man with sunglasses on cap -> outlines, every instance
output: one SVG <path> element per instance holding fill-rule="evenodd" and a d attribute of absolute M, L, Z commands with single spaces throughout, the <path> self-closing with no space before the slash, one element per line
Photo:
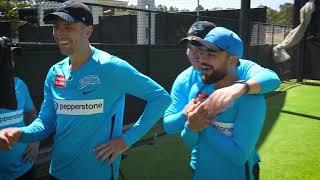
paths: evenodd
<path fill-rule="evenodd" d="M 180 73 L 172 85 L 171 94 L 172 102 L 168 109 L 166 110 L 163 121 L 163 127 L 166 132 L 173 135 L 180 134 L 186 120 L 185 115 L 189 109 L 187 105 L 188 103 L 188 95 L 193 84 L 201 81 L 201 76 L 199 58 L 200 48 L 190 43 L 192 38 L 199 37 L 204 38 L 208 32 L 214 28 L 216 24 L 206 21 L 197 21 L 191 25 L 188 31 L 187 37 L 183 39 L 179 42 L 187 44 L 186 54 L 192 66 Z M 239 58 L 239 65 L 236 71 L 240 80 L 233 84 L 217 90 L 211 94 L 204 104 L 205 110 L 211 116 L 226 109 L 234 100 L 245 94 L 264 94 L 272 91 L 278 87 L 281 82 L 276 73 L 257 64 L 251 61 Z M 199 129 L 205 127 L 209 124 L 199 121 L 197 125 Z"/>
<path fill-rule="evenodd" d="M 91 46 L 89 42 L 89 38 L 93 31 L 93 20 L 90 8 L 78 1 L 66 1 L 56 11 L 45 16 L 44 21 L 53 24 L 53 35 L 61 53 L 68 56 L 63 60 L 51 67 L 47 75 L 44 85 L 44 100 L 38 118 L 29 126 L 22 128 L 13 128 L 0 131 L 0 144 L 9 150 L 16 141 L 27 142 L 41 140 L 55 132 L 50 171 L 51 179 L 117 179 L 119 164 L 119 155 L 126 150 L 141 137 L 160 119 L 162 114 L 171 102 L 169 94 L 158 84 L 148 77 L 139 72 L 125 61 Z M 139 97 L 147 102 L 144 112 L 132 127 L 122 135 L 122 121 L 124 106 L 124 97 L 126 93 Z"/>
<path fill-rule="evenodd" d="M 200 48 L 199 59 L 202 73 L 201 77 L 202 81 L 197 83 L 192 86 L 189 96 L 190 103 L 189 104 L 190 108 L 186 115 L 187 120 L 181 133 L 182 140 L 193 149 L 193 157 L 190 162 L 190 166 L 194 168 L 193 180 L 208 180 L 215 179 L 234 180 L 257 179 L 259 178 L 257 170 L 257 156 L 256 145 L 260 135 L 265 117 L 266 109 L 265 101 L 263 95 L 251 95 L 245 94 L 234 100 L 232 104 L 225 110 L 214 115 L 208 115 L 203 107 L 208 96 L 219 89 L 235 84 L 240 80 L 237 71 L 239 65 L 239 60 L 243 53 L 243 46 L 242 41 L 239 36 L 230 30 L 222 27 L 215 27 L 202 39 L 198 37 L 191 38 L 190 42 Z M 208 126 L 201 128 L 197 127 L 197 121 L 207 122 Z"/>
<path fill-rule="evenodd" d="M 239 79 L 237 82 L 216 90 L 202 103 L 200 107 L 194 110 L 194 100 L 189 102 L 189 94 L 193 85 L 202 81 L 201 78 L 200 64 L 199 60 L 200 56 L 200 48 L 192 43 L 191 40 L 198 37 L 203 38 L 207 35 L 207 33 L 215 27 L 215 24 L 207 21 L 198 21 L 193 23 L 189 29 L 187 37 L 182 39 L 179 43 L 186 43 L 187 45 L 186 54 L 192 66 L 180 73 L 174 82 L 171 91 L 172 103 L 166 111 L 163 120 L 163 127 L 166 132 L 171 135 L 180 135 L 185 125 L 187 113 L 193 109 L 193 113 L 200 111 L 208 117 L 213 116 L 230 106 L 231 103 L 244 94 L 264 94 L 277 88 L 281 82 L 276 73 L 257 64 L 251 61 L 239 58 L 239 65 L 237 68 L 236 72 Z M 200 130 L 209 126 L 209 122 L 205 120 L 199 120 L 192 123 L 193 128 Z M 196 150 L 193 150 L 191 159 L 195 159 Z M 260 160 L 256 155 L 255 161 L 256 163 Z M 196 168 L 190 163 L 192 170 Z"/>
<path fill-rule="evenodd" d="M 35 171 L 33 163 L 37 156 L 39 147 L 39 142 L 32 143 L 18 143 L 12 147 L 11 151 L 0 150 L 0 180 L 9 180 L 13 179 L 22 180 L 31 180 L 35 179 Z M 14 77 L 15 96 L 17 104 L 17 108 L 15 109 L 0 108 L 0 130 L 5 128 L 12 127 L 23 127 L 27 125 L 32 123 L 37 117 L 37 113 L 31 98 L 27 87 L 25 83 L 18 77 Z M 15 54 L 20 50 L 17 48 L 11 48 L 11 55 L 12 68 L 14 65 L 14 60 Z M 7 104 L 11 104 L 8 101 Z"/>

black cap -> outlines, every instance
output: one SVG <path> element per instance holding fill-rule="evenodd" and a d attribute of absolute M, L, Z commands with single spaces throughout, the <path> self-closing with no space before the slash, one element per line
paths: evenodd
<path fill-rule="evenodd" d="M 217 26 L 214 23 L 206 21 L 196 21 L 196 22 L 192 24 L 188 31 L 187 35 L 188 36 L 182 39 L 181 39 L 179 43 L 181 44 L 185 42 L 189 41 L 193 38 L 191 37 L 197 37 L 204 38 L 210 30 L 211 30 Z"/>
<path fill-rule="evenodd" d="M 92 14 L 90 10 L 86 5 L 81 2 L 74 0 L 70 0 L 65 2 L 52 13 L 46 15 L 43 19 L 43 21 L 47 23 L 51 23 L 58 18 L 59 18 L 66 22 L 71 23 L 81 22 L 85 24 L 86 25 L 93 25 L 93 19 Z"/>

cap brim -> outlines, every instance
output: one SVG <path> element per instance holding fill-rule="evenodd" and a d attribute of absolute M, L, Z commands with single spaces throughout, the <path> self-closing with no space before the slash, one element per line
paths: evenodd
<path fill-rule="evenodd" d="M 179 44 L 183 44 L 191 41 L 197 39 L 202 39 L 200 37 L 194 36 L 187 36 L 187 37 L 180 39 L 181 40 L 177 43 Z"/>
<path fill-rule="evenodd" d="M 48 14 L 44 16 L 43 21 L 47 23 L 51 23 L 56 20 L 57 20 L 57 18 L 61 19 L 66 22 L 70 23 L 74 23 L 76 22 L 74 18 L 70 15 L 64 12 L 54 12 L 49 14 Z"/>
<path fill-rule="evenodd" d="M 206 48 L 207 51 L 214 51 L 212 52 L 219 51 L 224 51 L 221 48 L 210 42 L 202 39 L 200 38 L 196 39 L 193 39 L 189 42 L 192 44 L 196 46 L 201 46 L 205 48 Z"/>

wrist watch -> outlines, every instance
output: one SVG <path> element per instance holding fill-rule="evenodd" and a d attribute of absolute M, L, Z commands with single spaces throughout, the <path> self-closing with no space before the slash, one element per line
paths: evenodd
<path fill-rule="evenodd" d="M 249 84 L 245 81 L 247 80 L 239 80 L 234 83 L 244 84 L 245 86 L 245 90 L 244 94 L 247 94 L 249 92 L 250 88 Z"/>

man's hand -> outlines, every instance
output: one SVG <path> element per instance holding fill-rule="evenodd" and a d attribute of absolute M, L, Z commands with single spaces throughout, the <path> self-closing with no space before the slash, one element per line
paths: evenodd
<path fill-rule="evenodd" d="M 28 162 L 26 161 L 31 161 L 31 162 L 36 160 L 38 154 L 39 148 L 40 143 L 38 142 L 34 142 L 36 143 L 32 143 L 28 144 L 28 145 L 24 153 L 23 154 L 23 161 Z"/>
<path fill-rule="evenodd" d="M 128 149 L 128 145 L 125 142 L 123 138 L 124 137 L 119 137 L 108 141 L 110 142 L 95 147 L 94 151 L 98 151 L 97 155 L 96 156 L 97 159 L 101 158 L 102 161 L 105 161 L 110 155 L 109 164 L 110 164 L 114 161 L 117 156 L 118 155 L 122 153 Z"/>
<path fill-rule="evenodd" d="M 3 149 L 7 150 L 11 150 L 13 145 L 20 139 L 21 133 L 20 129 L 18 128 L 12 127 L 14 128 L 6 128 L 1 130 L 0 133 L 0 148 Z"/>
<path fill-rule="evenodd" d="M 195 132 L 201 131 L 201 130 L 205 128 L 210 124 L 211 120 L 209 120 L 208 115 L 208 111 L 202 102 L 200 105 L 199 105 L 192 111 L 187 114 L 187 125 L 189 129 Z"/>
<path fill-rule="evenodd" d="M 243 84 L 237 83 L 233 84 L 233 85 L 219 89 L 218 89 L 211 94 L 204 102 L 204 106 L 208 109 L 208 113 L 209 117 L 214 116 L 221 112 L 225 110 L 229 107 L 231 106 L 233 101 L 238 98 L 246 92 L 246 86 Z"/>
<path fill-rule="evenodd" d="M 201 103 L 200 101 L 193 99 L 185 106 L 184 111 L 185 116 L 187 117 L 189 112 L 191 112 L 197 108 Z"/>

